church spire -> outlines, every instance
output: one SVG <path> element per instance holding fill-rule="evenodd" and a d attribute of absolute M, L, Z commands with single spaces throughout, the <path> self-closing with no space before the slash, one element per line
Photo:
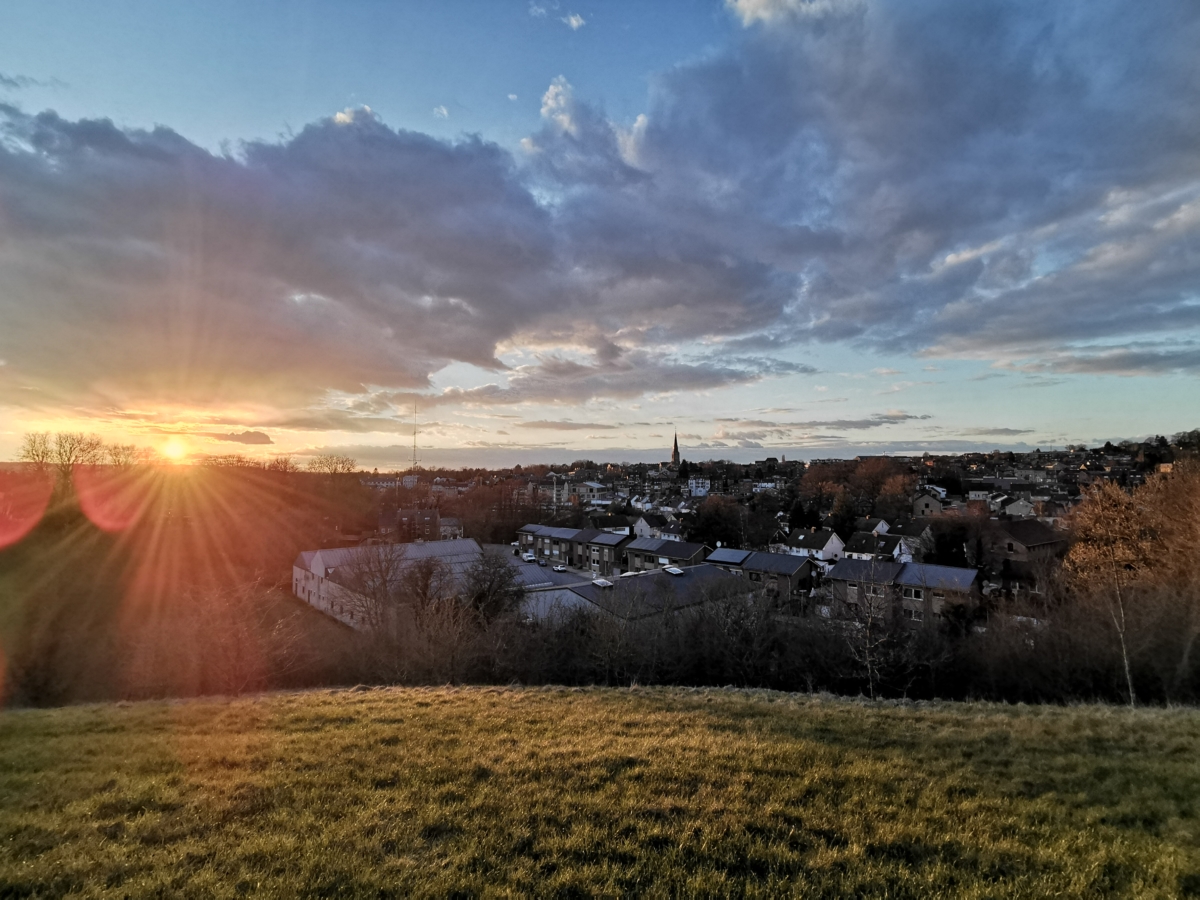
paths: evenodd
<path fill-rule="evenodd" d="M 678 444 L 677 431 L 674 437 L 673 451 L 671 457 L 671 462 L 673 466 L 678 467 L 680 463 L 680 454 Z"/>

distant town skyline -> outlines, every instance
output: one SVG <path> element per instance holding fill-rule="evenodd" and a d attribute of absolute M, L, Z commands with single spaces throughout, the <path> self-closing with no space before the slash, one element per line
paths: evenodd
<path fill-rule="evenodd" d="M 211 3 L 196 5 L 11 0 L 0 14 L 0 459 L 15 459 L 24 432 L 73 429 L 182 456 L 347 453 L 367 468 L 407 467 L 415 409 L 424 466 L 669 459 L 676 430 L 683 459 L 695 460 L 1048 448 L 1174 433 L 1200 426 L 1200 7 L 1191 2 L 1015 4 L 856 0 L 743 0 L 684 2 Z"/>

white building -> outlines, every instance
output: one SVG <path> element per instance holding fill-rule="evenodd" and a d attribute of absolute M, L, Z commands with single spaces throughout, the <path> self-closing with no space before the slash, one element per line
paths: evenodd
<path fill-rule="evenodd" d="M 459 579 L 482 557 L 482 549 L 473 538 L 420 543 L 382 544 L 301 552 L 293 563 L 293 591 L 296 596 L 320 611 L 353 628 L 362 628 L 361 604 L 346 585 L 372 569 L 385 570 L 393 577 L 399 576 L 408 567 L 424 559 L 435 558 L 445 565 L 452 578 Z M 382 564 L 376 564 L 379 559 L 387 560 Z"/>

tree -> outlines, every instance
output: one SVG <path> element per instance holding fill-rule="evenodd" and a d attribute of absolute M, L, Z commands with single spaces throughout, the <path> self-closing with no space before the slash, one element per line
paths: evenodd
<path fill-rule="evenodd" d="M 51 434 L 47 432 L 32 432 L 24 435 L 21 449 L 18 454 L 18 459 L 30 463 L 40 472 L 47 472 L 53 463 L 53 444 Z"/>
<path fill-rule="evenodd" d="M 321 454 L 311 459 L 307 465 L 309 471 L 333 476 L 341 474 L 349 474 L 355 472 L 357 468 L 357 461 L 353 458 L 347 456 L 334 454 Z"/>
<path fill-rule="evenodd" d="M 484 622 L 489 622 L 504 614 L 518 609 L 525 598 L 525 590 L 518 580 L 516 571 L 504 556 L 494 551 L 485 551 L 466 573 L 464 593 L 466 601 Z"/>
<path fill-rule="evenodd" d="M 731 498 L 720 496 L 710 496 L 700 504 L 693 519 L 687 529 L 688 540 L 705 544 L 711 547 L 742 547 L 745 539 L 745 520 L 747 516 L 747 510 Z"/>
<path fill-rule="evenodd" d="M 1076 541 L 1067 555 L 1066 566 L 1084 592 L 1102 603 L 1112 622 L 1120 648 L 1129 705 L 1137 705 L 1130 662 L 1129 634 L 1131 589 L 1141 572 L 1152 564 L 1153 530 L 1137 498 L 1109 482 L 1091 492 L 1072 514 L 1071 523 Z"/>
<path fill-rule="evenodd" d="M 96 465 L 102 461 L 104 453 L 104 444 L 97 435 L 78 432 L 59 432 L 55 434 L 51 459 L 59 474 L 61 480 L 68 481 L 75 468 L 84 465 Z"/>
<path fill-rule="evenodd" d="M 846 630 L 847 644 L 852 658 L 863 668 L 868 680 L 869 696 L 874 699 L 896 639 L 896 624 L 893 620 L 893 599 L 888 585 L 870 583 L 863 581 L 856 602 L 849 602 L 845 605 L 852 619 Z"/>
<path fill-rule="evenodd" d="M 143 460 L 143 455 L 135 445 L 129 444 L 113 444 L 105 447 L 104 452 L 110 465 L 116 468 L 123 469 L 131 468 Z"/>
<path fill-rule="evenodd" d="M 267 470 L 284 474 L 291 474 L 299 471 L 299 467 L 292 456 L 287 454 L 274 457 L 267 465 Z"/>

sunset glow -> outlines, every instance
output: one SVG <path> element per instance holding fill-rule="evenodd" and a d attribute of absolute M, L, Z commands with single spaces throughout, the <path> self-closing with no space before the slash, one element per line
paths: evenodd
<path fill-rule="evenodd" d="M 160 447 L 160 454 L 167 459 L 174 462 L 182 461 L 188 454 L 188 446 L 181 438 L 172 438 Z"/>

